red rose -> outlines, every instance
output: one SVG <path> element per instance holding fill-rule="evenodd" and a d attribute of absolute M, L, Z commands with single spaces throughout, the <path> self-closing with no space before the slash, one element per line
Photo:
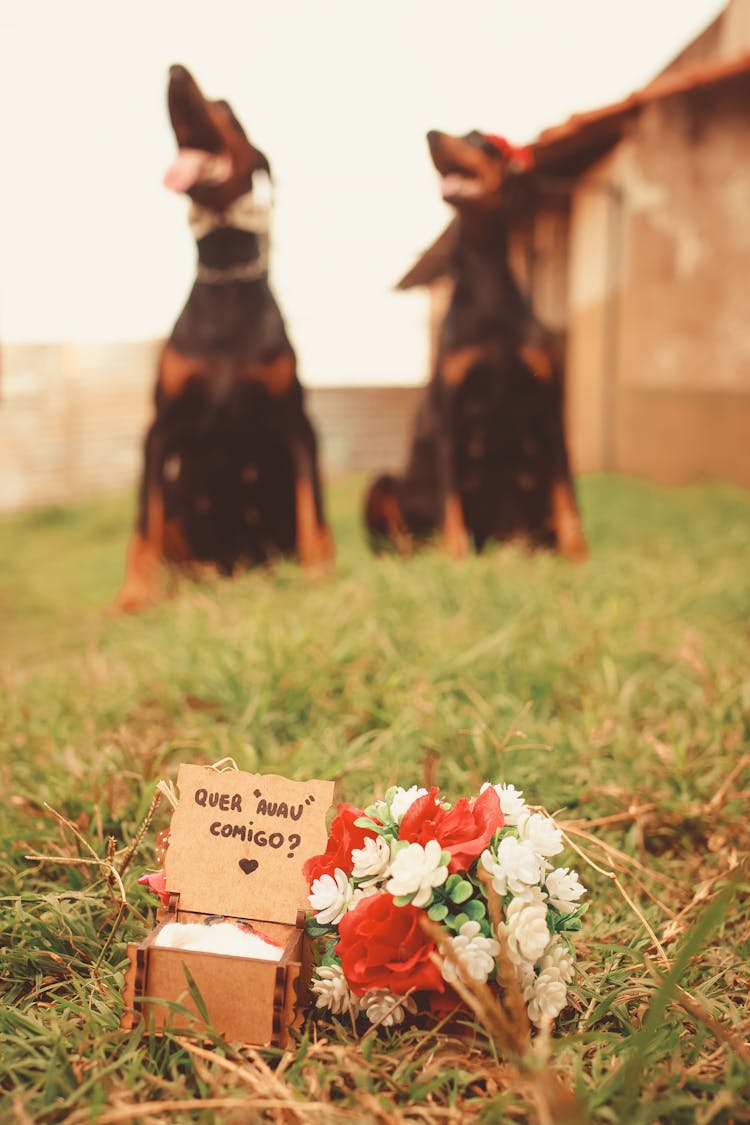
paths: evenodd
<path fill-rule="evenodd" d="M 335 950 L 341 961 L 345 976 L 353 992 L 360 995 L 371 989 L 388 989 L 396 995 L 405 995 L 410 989 L 443 991 L 445 987 L 440 970 L 430 958 L 436 947 L 422 929 L 423 911 L 410 905 L 396 907 L 392 895 L 380 893 L 362 898 L 357 906 L 345 914 L 339 924 L 340 939 Z"/>
<path fill-rule="evenodd" d="M 429 1012 L 438 1019 L 444 1019 L 454 1014 L 460 1014 L 460 1010 L 467 1011 L 461 998 L 452 987 L 446 984 L 444 993 L 431 992 L 427 998 Z"/>
<path fill-rule="evenodd" d="M 355 826 L 354 821 L 366 815 L 363 810 L 346 803 L 337 805 L 337 814 L 332 821 L 325 852 L 309 858 L 303 865 L 303 874 L 309 886 L 323 874 L 333 875 L 337 867 L 349 875 L 353 868 L 352 851 L 363 847 L 365 839 L 375 837 L 376 833 L 370 829 Z"/>
<path fill-rule="evenodd" d="M 451 810 L 444 810 L 439 803 L 437 787 L 432 788 L 429 793 L 417 799 L 405 813 L 399 829 L 399 839 L 424 845 L 431 839 L 437 840 L 443 849 L 450 853 L 449 872 L 466 871 L 475 859 L 481 854 L 498 828 L 502 827 L 504 822 L 500 801 L 494 788 L 490 786 L 477 798 L 471 801 L 462 797 Z"/>

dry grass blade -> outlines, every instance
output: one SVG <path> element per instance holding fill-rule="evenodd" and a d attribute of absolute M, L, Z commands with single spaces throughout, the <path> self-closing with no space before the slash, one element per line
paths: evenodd
<path fill-rule="evenodd" d="M 169 1099 L 138 1103 L 98 1112 L 96 1118 L 97 1125 L 119 1125 L 126 1122 L 143 1120 L 153 1116 L 154 1120 L 162 1121 L 166 1115 L 185 1113 L 202 1113 L 207 1110 L 218 1110 L 228 1113 L 237 1112 L 237 1121 L 251 1121 L 257 1118 L 257 1114 L 266 1111 L 284 1111 L 287 1115 L 291 1107 L 286 1099 L 264 1097 L 248 1101 L 246 1096 L 226 1096 L 213 1098 Z M 343 1111 L 338 1111 L 328 1103 L 306 1102 L 298 1107 L 296 1120 L 302 1122 L 312 1118 L 319 1119 L 319 1114 L 325 1114 L 324 1121 L 338 1117 L 342 1119 L 351 1119 L 351 1115 Z M 63 1119 L 63 1125 L 83 1125 L 91 1120 L 88 1110 L 80 1110 Z M 276 1117 L 277 1121 L 282 1122 L 290 1118 Z"/>
<path fill-rule="evenodd" d="M 162 798 L 162 794 L 158 785 L 144 818 L 127 848 L 119 865 L 120 876 L 124 875 L 138 850 L 142 841 L 152 822 L 154 816 Z"/>
<path fill-rule="evenodd" d="M 750 1042 L 743 1038 L 741 1034 L 723 1024 L 698 1000 L 680 986 L 674 986 L 674 1001 L 680 1005 L 690 1016 L 706 1026 L 719 1042 L 731 1049 L 746 1065 L 750 1066 Z M 659 984 L 663 983 L 662 978 L 650 961 L 646 958 L 646 965 L 653 979 Z"/>
<path fill-rule="evenodd" d="M 658 807 L 656 803 L 648 803 L 627 810 L 623 812 L 590 819 L 576 819 L 566 820 L 564 823 L 567 830 L 584 828 L 589 829 L 636 822 L 647 813 L 655 811 Z"/>
<path fill-rule="evenodd" d="M 535 1106 L 539 1125 L 584 1125 L 588 1118 L 573 1093 L 533 1048 L 526 1006 L 516 969 L 510 957 L 502 928 L 498 929 L 495 919 L 500 919 L 499 902 L 495 894 L 495 903 L 490 908 L 493 926 L 499 940 L 498 973 L 500 987 L 498 995 L 486 984 L 473 980 L 459 970 L 452 986 L 486 1031 L 498 1050 L 510 1063 L 511 1085 L 522 1091 Z M 452 950 L 449 935 L 442 927 L 428 919 L 423 919 L 422 927 L 434 941 L 440 953 L 432 958 L 439 964 L 442 958 L 450 958 Z"/>
<path fill-rule="evenodd" d="M 299 1104 L 292 1091 L 269 1066 L 257 1052 L 246 1048 L 246 1059 L 241 1063 L 235 1062 L 182 1037 L 176 1037 L 176 1041 L 197 1060 L 214 1065 L 239 1081 L 257 1098 L 268 1100 L 269 1093 L 275 1095 L 278 1105 L 287 1108 L 289 1120 L 300 1121 L 304 1120 L 304 1107 Z"/>
<path fill-rule="evenodd" d="M 19 1095 L 13 1096 L 12 1106 L 13 1118 L 15 1125 L 33 1125 L 33 1120 L 27 1112 Z"/>
<path fill-rule="evenodd" d="M 560 1077 L 549 1068 L 545 1067 L 522 1075 L 519 1084 L 520 1088 L 526 1091 L 536 1109 L 538 1125 L 589 1125 L 589 1118 L 571 1090 L 566 1086 Z"/>
<path fill-rule="evenodd" d="M 649 935 L 661 959 L 668 968 L 670 965 L 670 961 L 656 933 L 638 906 L 625 889 L 616 873 L 605 869 L 600 866 L 588 855 L 586 851 L 573 841 L 566 830 L 559 824 L 567 844 L 587 863 L 600 874 L 612 881 L 623 898 L 633 912 L 637 916 L 643 927 Z M 606 846 L 588 833 L 572 829 L 572 834 L 597 844 L 605 850 Z"/>
<path fill-rule="evenodd" d="M 725 779 L 720 787 L 708 803 L 706 807 L 709 812 L 713 813 L 724 804 L 736 779 L 750 764 L 750 754 L 744 754 L 738 761 Z"/>
<path fill-rule="evenodd" d="M 502 989 L 502 1006 L 511 1025 L 515 1030 L 519 1047 L 517 1053 L 524 1054 L 531 1044 L 531 1031 L 526 1004 L 516 969 L 510 956 L 502 923 L 503 919 L 500 900 L 488 872 L 480 866 L 479 871 L 479 878 L 484 886 L 492 928 L 500 946 L 498 958 L 498 975 Z"/>
<path fill-rule="evenodd" d="M 677 939 L 685 930 L 689 924 L 690 917 L 694 912 L 696 907 L 710 898 L 718 883 L 726 879 L 734 869 L 731 865 L 728 869 L 720 871 L 700 884 L 689 901 L 684 908 L 673 916 L 665 928 L 662 937 L 663 942 L 671 942 Z"/>
<path fill-rule="evenodd" d="M 600 838 L 593 836 L 590 832 L 577 828 L 571 828 L 568 822 L 555 822 L 564 834 L 570 833 L 598 848 L 605 854 L 609 862 L 623 871 L 637 870 L 646 877 L 660 883 L 669 888 L 674 889 L 679 888 L 679 882 L 660 872 L 647 868 L 634 857 L 629 855 Z M 584 855 L 588 862 L 594 867 L 592 860 Z"/>
<path fill-rule="evenodd" d="M 473 980 L 461 974 L 452 983 L 455 990 L 487 1032 L 502 1057 L 514 1060 L 521 1058 L 530 1050 L 531 1044 L 528 1020 L 514 1019 L 514 1013 L 519 1012 L 519 1001 L 525 1017 L 525 1006 L 517 976 L 508 957 L 500 953 L 498 975 L 502 978 L 503 990 L 501 997 L 496 996 L 488 985 Z M 434 941 L 440 956 L 432 955 L 439 966 L 442 958 L 450 959 L 452 950 L 449 934 L 441 927 L 425 917 L 421 922 L 422 928 Z M 512 975 L 507 972 L 509 964 Z"/>

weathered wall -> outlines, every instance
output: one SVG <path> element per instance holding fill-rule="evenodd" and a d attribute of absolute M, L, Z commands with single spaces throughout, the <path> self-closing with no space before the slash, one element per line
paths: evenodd
<path fill-rule="evenodd" d="M 0 355 L 0 509 L 11 509 L 80 498 L 93 492 L 117 489 L 137 477 L 141 438 L 150 413 L 150 395 L 155 371 L 157 344 L 150 342 L 97 345 L 72 344 L 6 345 Z"/>
<path fill-rule="evenodd" d="M 750 486 L 750 432 L 736 423 L 750 414 L 750 320 L 746 282 L 750 263 L 750 125 L 746 111 L 748 81 L 654 102 L 641 113 L 633 139 L 618 154 L 618 172 L 625 187 L 625 219 L 619 333 L 621 342 L 616 377 L 615 429 L 617 469 L 641 472 L 669 482 L 730 475 L 737 482 Z"/>
<path fill-rule="evenodd" d="M 611 469 L 641 474 L 667 484 L 706 479 L 725 479 L 750 486 L 750 325 L 746 280 L 750 258 L 750 125 L 746 110 L 748 84 L 747 80 L 661 100 L 644 107 L 627 138 L 584 177 L 574 193 L 570 228 L 569 286 L 568 419 L 572 459 L 577 470 Z"/>
<path fill-rule="evenodd" d="M 612 434 L 613 386 L 619 344 L 616 311 L 621 280 L 619 274 L 622 211 L 621 198 L 613 183 L 611 161 L 607 158 L 594 167 L 573 192 L 567 253 L 568 273 L 568 334 L 566 392 L 566 418 L 569 452 L 574 472 L 615 469 Z"/>

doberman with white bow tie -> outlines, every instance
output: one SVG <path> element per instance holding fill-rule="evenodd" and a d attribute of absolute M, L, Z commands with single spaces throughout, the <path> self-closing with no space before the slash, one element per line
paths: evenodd
<path fill-rule="evenodd" d="M 324 514 L 315 433 L 305 410 L 303 389 L 297 377 L 295 354 L 267 277 L 270 170 L 266 157 L 251 143 L 226 101 L 207 101 L 190 73 L 182 66 L 171 67 L 167 104 L 179 151 L 165 178 L 165 185 L 191 198 L 189 221 L 198 246 L 197 274 L 191 293 L 160 356 L 155 396 L 155 417 L 146 437 L 137 521 L 127 554 L 125 581 L 114 604 L 121 611 L 135 611 L 159 599 L 165 569 L 191 570 L 204 563 L 224 574 L 280 556 L 296 557 L 306 567 L 330 566 L 335 551 Z"/>

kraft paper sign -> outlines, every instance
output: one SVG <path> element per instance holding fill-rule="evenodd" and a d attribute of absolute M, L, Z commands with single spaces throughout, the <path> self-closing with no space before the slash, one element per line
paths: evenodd
<path fill-rule="evenodd" d="M 326 813 L 333 799 L 334 782 L 324 781 L 291 781 L 280 776 L 253 774 L 240 771 L 217 771 L 210 767 L 182 764 L 178 774 L 179 800 L 171 821 L 170 841 L 165 860 L 166 885 L 169 892 L 179 892 L 179 910 L 294 924 L 298 909 L 307 907 L 307 885 L 301 872 L 306 859 L 325 850 L 327 840 Z"/>

